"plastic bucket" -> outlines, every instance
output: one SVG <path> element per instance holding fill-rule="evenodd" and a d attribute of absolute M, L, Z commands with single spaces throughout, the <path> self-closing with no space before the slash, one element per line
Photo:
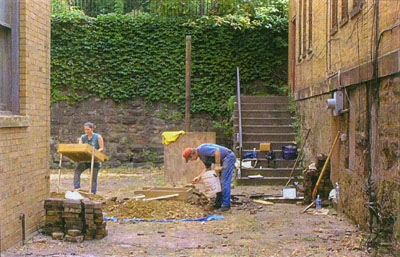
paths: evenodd
<path fill-rule="evenodd" d="M 216 193 L 221 192 L 221 185 L 219 177 L 214 170 L 211 170 L 206 172 L 202 175 L 201 180 L 203 184 L 204 188 L 204 193 L 207 197 L 212 198 L 216 196 Z"/>
<path fill-rule="evenodd" d="M 283 198 L 290 199 L 295 199 L 297 196 L 296 192 L 296 188 L 285 188 L 281 191 L 283 191 Z"/>
<path fill-rule="evenodd" d="M 282 159 L 288 160 L 292 160 L 296 159 L 298 154 L 297 150 L 297 146 L 293 145 L 287 145 L 282 147 Z"/>

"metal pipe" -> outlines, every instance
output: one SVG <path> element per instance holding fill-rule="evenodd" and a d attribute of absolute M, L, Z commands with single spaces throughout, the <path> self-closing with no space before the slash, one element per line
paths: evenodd
<path fill-rule="evenodd" d="M 22 238 L 21 246 L 22 245 L 24 245 L 25 241 L 25 214 L 21 213 L 19 218 L 21 221 Z"/>
<path fill-rule="evenodd" d="M 239 156 L 240 162 L 239 169 L 243 168 L 242 167 L 242 146 L 243 148 L 242 141 L 242 126 L 241 107 L 241 101 L 240 86 L 240 82 L 239 67 L 237 67 L 237 94 L 238 112 L 238 116 L 239 134 Z"/>
<path fill-rule="evenodd" d="M 239 126 L 239 147 L 242 148 L 242 126 L 241 109 L 241 102 L 240 85 L 240 80 L 239 69 L 237 66 L 237 88 L 238 104 L 238 108 Z"/>

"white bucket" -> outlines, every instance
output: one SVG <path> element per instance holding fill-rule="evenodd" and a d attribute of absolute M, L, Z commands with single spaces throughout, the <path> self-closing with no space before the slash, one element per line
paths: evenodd
<path fill-rule="evenodd" d="M 211 198 L 215 197 L 217 192 L 221 192 L 221 185 L 219 177 L 216 173 L 215 170 L 211 170 L 206 172 L 201 176 L 201 180 L 204 186 L 204 193 L 207 197 Z"/>

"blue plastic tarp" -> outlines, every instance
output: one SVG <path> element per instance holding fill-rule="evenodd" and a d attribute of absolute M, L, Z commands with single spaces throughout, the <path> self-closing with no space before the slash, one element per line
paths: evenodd
<path fill-rule="evenodd" d="M 157 220 L 150 220 L 138 218 L 127 219 L 123 219 L 122 222 L 126 223 L 133 222 L 204 222 L 216 220 L 222 220 L 225 218 L 224 217 L 220 215 L 213 214 L 202 218 L 192 219 L 177 219 Z M 119 222 L 118 218 L 112 217 L 106 217 L 106 215 L 103 219 L 106 221 L 108 221 Z"/>

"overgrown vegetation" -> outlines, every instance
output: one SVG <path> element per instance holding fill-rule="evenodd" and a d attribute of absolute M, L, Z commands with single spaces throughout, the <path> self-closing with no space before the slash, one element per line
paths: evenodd
<path fill-rule="evenodd" d="M 185 16 L 150 15 L 144 12 L 135 16 L 112 13 L 100 15 L 95 18 L 87 16 L 83 12 L 60 1 L 53 0 L 51 51 L 51 101 L 55 102 L 63 100 L 70 101 L 81 101 L 89 97 L 110 98 L 117 102 L 122 102 L 140 97 L 149 102 L 171 103 L 179 106 L 183 114 L 185 106 L 185 73 L 186 35 L 191 35 L 192 41 L 191 113 L 207 113 L 220 118 L 220 124 L 225 124 L 230 117 L 229 100 L 236 93 L 236 67 L 240 67 L 241 89 L 248 94 L 261 94 L 278 95 L 283 93 L 287 78 L 287 1 L 283 0 L 268 1 L 270 5 L 239 8 L 224 16 L 203 16 L 199 18 L 189 18 Z"/>

